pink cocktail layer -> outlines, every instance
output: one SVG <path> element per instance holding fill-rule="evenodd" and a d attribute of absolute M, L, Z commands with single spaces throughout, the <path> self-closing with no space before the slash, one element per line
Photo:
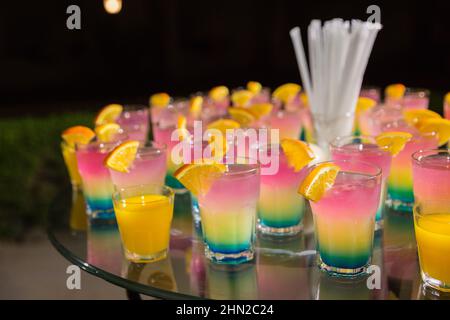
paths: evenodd
<path fill-rule="evenodd" d="M 377 145 L 368 143 L 364 144 L 356 143 L 346 145 L 336 148 L 332 148 L 332 154 L 333 160 L 339 161 L 342 160 L 349 160 L 360 161 L 372 164 L 378 167 L 382 170 L 382 174 L 383 180 L 387 179 L 390 173 L 391 167 L 391 161 L 392 157 L 390 153 L 386 151 L 381 150 Z"/>
<path fill-rule="evenodd" d="M 302 120 L 300 111 L 286 112 L 288 111 L 274 111 L 270 119 L 270 125 L 271 129 L 278 129 L 279 133 L 280 139 L 287 138 L 298 139 L 300 136 L 302 128 L 301 122 Z"/>
<path fill-rule="evenodd" d="M 436 211 L 445 208 L 450 209 L 450 153 L 442 153 L 440 154 L 424 156 L 420 161 L 413 160 L 414 193 L 415 202 L 419 203 L 425 207 L 430 206 L 437 206 Z"/>
<path fill-rule="evenodd" d="M 429 99 L 430 98 L 426 97 L 425 97 L 405 96 L 403 99 L 402 104 L 405 109 L 428 109 L 429 103 Z"/>
<path fill-rule="evenodd" d="M 176 128 L 172 126 L 165 128 L 161 128 L 155 125 L 153 131 L 153 136 L 155 141 L 159 143 L 165 144 L 167 147 L 167 170 L 168 174 L 173 174 L 180 165 L 175 163 L 172 159 L 172 150 L 176 145 L 180 143 L 176 134 L 175 133 L 172 140 L 172 136 Z"/>
<path fill-rule="evenodd" d="M 164 184 L 164 180 L 166 173 L 166 156 L 165 152 L 155 154 L 138 154 L 127 174 L 110 169 L 110 173 L 113 184 L 120 188 L 122 188 L 146 184 L 152 184 L 161 186 Z"/>
<path fill-rule="evenodd" d="M 148 136 L 149 124 L 149 117 L 147 109 L 142 109 L 140 110 L 124 111 L 121 116 L 117 120 L 117 122 L 121 127 L 127 134 L 130 140 L 146 141 Z"/>
<path fill-rule="evenodd" d="M 91 211 L 112 209 L 112 198 L 113 186 L 108 169 L 104 165 L 104 161 L 107 155 L 106 151 L 103 152 L 96 149 L 87 149 L 85 150 L 78 150 L 76 153 L 78 165 L 78 169 L 82 178 L 84 195 L 88 206 Z"/>

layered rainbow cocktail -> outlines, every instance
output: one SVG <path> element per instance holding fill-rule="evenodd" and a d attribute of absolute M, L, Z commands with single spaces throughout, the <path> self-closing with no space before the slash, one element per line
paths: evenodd
<path fill-rule="evenodd" d="M 260 198 L 258 204 L 258 230 L 264 234 L 273 235 L 293 235 L 298 233 L 302 228 L 302 224 L 305 208 L 305 199 L 297 193 L 298 187 L 302 178 L 303 171 L 295 172 L 293 168 L 289 165 L 286 156 L 281 148 L 278 145 L 262 146 L 259 151 L 260 154 L 261 168 L 267 169 L 271 168 L 276 169 L 275 166 L 278 165 L 278 169 L 271 174 L 267 174 L 261 175 L 261 181 Z M 272 161 L 262 161 L 266 157 Z"/>
<path fill-rule="evenodd" d="M 149 124 L 149 111 L 148 107 L 141 105 L 125 105 L 122 112 L 120 116 L 117 120 L 117 122 L 123 130 L 128 136 L 132 140 L 136 140 L 145 142 L 148 138 Z"/>
<path fill-rule="evenodd" d="M 334 184 L 324 195 L 321 199 L 316 202 L 310 201 L 314 220 L 317 249 L 320 257 L 320 268 L 332 275 L 345 276 L 354 276 L 364 272 L 371 259 L 373 244 L 375 217 L 379 203 L 381 187 L 381 170 L 377 167 L 367 163 L 355 161 L 333 161 L 340 169 Z M 316 165 L 311 167 L 313 169 Z"/>
<path fill-rule="evenodd" d="M 78 164 L 78 169 L 82 179 L 83 187 L 83 191 L 87 207 L 87 213 L 93 218 L 102 218 L 109 219 L 114 217 L 114 213 L 112 200 L 113 186 L 108 169 L 104 166 L 104 161 L 109 152 L 122 141 L 126 140 L 128 136 L 120 134 L 117 138 L 115 142 L 107 143 L 103 143 L 97 140 L 85 145 L 79 144 L 76 147 L 76 156 Z"/>
<path fill-rule="evenodd" d="M 415 202 L 414 213 L 415 231 L 417 243 L 422 279 L 425 285 L 444 292 L 450 292 L 450 180 L 450 150 L 422 150 L 415 153 L 412 158 L 413 165 L 414 191 Z"/>
<path fill-rule="evenodd" d="M 388 205 L 396 210 L 403 211 L 412 211 L 414 201 L 412 168 L 411 157 L 413 153 L 419 150 L 434 149 L 438 147 L 438 140 L 434 134 L 421 134 L 415 129 L 406 125 L 400 120 L 385 127 L 383 131 L 399 131 L 411 133 L 413 136 L 411 140 L 407 142 L 403 150 L 392 159 L 391 172 L 388 181 Z"/>
<path fill-rule="evenodd" d="M 173 216 L 174 194 L 171 188 L 152 185 L 141 185 L 138 186 L 122 188 L 114 193 L 113 198 L 117 221 L 125 253 L 126 258 L 134 262 L 150 262 L 166 258 L 169 245 L 170 233 L 170 229 Z"/>
<path fill-rule="evenodd" d="M 375 229 L 377 230 L 382 227 L 383 212 L 384 212 L 387 189 L 387 180 L 390 174 L 392 156 L 388 151 L 379 147 L 373 137 L 365 136 L 350 136 L 346 137 L 337 137 L 330 145 L 331 153 L 333 160 L 337 161 L 344 160 L 355 160 L 370 163 L 377 166 L 382 169 L 382 181 L 380 201 L 376 215 L 376 224 Z"/>
<path fill-rule="evenodd" d="M 214 262 L 219 263 L 229 263 L 234 264 L 252 260 L 254 253 L 255 229 L 256 222 L 257 204 L 259 198 L 260 182 L 260 170 L 258 164 L 236 164 L 227 164 L 225 173 L 219 178 L 215 180 L 207 193 L 198 195 L 202 225 L 203 238 L 205 243 L 205 255 Z"/>
<path fill-rule="evenodd" d="M 166 150 L 166 145 L 154 142 L 148 142 L 139 147 L 136 157 L 129 169 L 129 172 L 125 173 L 110 169 L 109 170 L 113 184 L 119 189 L 132 186 L 151 184 L 157 185 L 162 187 L 164 184 L 164 180 L 166 173 L 166 163 L 167 159 Z"/>

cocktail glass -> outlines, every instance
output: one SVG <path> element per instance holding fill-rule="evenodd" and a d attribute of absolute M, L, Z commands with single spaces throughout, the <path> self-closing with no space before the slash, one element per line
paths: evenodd
<path fill-rule="evenodd" d="M 129 169 L 129 172 L 125 173 L 110 169 L 109 170 L 113 184 L 119 189 L 132 186 L 147 184 L 152 184 L 162 186 L 164 185 L 164 181 L 167 169 L 166 168 L 167 164 L 166 145 L 155 142 L 149 140 L 148 142 L 139 147 L 136 157 L 132 165 Z"/>
<path fill-rule="evenodd" d="M 403 118 L 403 114 L 402 109 L 400 105 L 378 105 L 370 110 L 361 114 L 359 118 L 360 128 L 362 136 L 363 135 L 375 136 L 383 132 L 382 131 L 383 127 L 390 123 L 401 120 Z"/>
<path fill-rule="evenodd" d="M 382 169 L 382 180 L 380 201 L 376 215 L 376 221 L 375 230 L 381 229 L 383 220 L 387 190 L 387 182 L 390 172 L 392 155 L 385 149 L 381 149 L 376 143 L 375 138 L 368 136 L 348 136 L 346 137 L 337 137 L 330 145 L 332 159 L 336 161 L 347 160 L 355 160 L 373 164 Z"/>
<path fill-rule="evenodd" d="M 88 215 L 94 219 L 110 219 L 114 218 L 114 213 L 112 200 L 113 186 L 108 169 L 104 165 L 104 161 L 109 152 L 120 143 L 128 139 L 126 134 L 122 133 L 115 136 L 114 142 L 105 143 L 95 140 L 86 145 L 80 144 L 76 144 L 76 156 L 80 175 L 82 179 L 83 187 L 83 191 L 86 203 Z"/>
<path fill-rule="evenodd" d="M 135 140 L 142 141 L 146 141 L 148 137 L 149 125 L 149 111 L 147 106 L 141 105 L 125 105 L 122 112 L 120 116 L 117 120 L 117 122 L 121 127 L 124 132 L 128 135 L 130 139 Z"/>
<path fill-rule="evenodd" d="M 305 210 L 305 201 L 303 197 L 299 195 L 297 191 L 303 175 L 304 171 L 295 172 L 293 168 L 288 164 L 286 156 L 279 145 L 267 145 L 260 148 L 259 152 L 260 156 L 261 168 L 270 168 L 274 163 L 263 163 L 262 158 L 272 159 L 278 162 L 278 169 L 275 174 L 271 175 L 267 174 L 261 175 L 260 198 L 258 204 L 258 229 L 263 234 L 277 236 L 295 235 L 301 231 L 303 226 L 303 218 Z"/>
<path fill-rule="evenodd" d="M 164 186 L 163 187 L 150 184 L 123 188 L 114 192 L 113 197 L 115 212 L 126 258 L 137 263 L 151 262 L 163 259 L 167 256 L 170 234 L 170 228 L 173 216 L 174 194 L 171 188 Z"/>
<path fill-rule="evenodd" d="M 62 140 L 61 147 L 63 156 L 70 179 L 73 191 L 81 190 L 82 186 L 82 180 L 78 170 L 78 166 L 77 162 L 75 146 L 71 146 L 66 142 Z"/>
<path fill-rule="evenodd" d="M 429 103 L 429 98 L 430 94 L 429 90 L 425 89 L 417 88 L 407 88 L 404 95 L 402 99 L 402 105 L 404 109 L 428 109 Z"/>
<path fill-rule="evenodd" d="M 430 149 L 434 149 L 438 147 L 438 140 L 435 134 L 422 134 L 402 121 L 396 121 L 386 125 L 382 129 L 383 132 L 392 131 L 410 132 L 413 136 L 411 140 L 407 142 L 403 150 L 392 159 L 391 172 L 388 181 L 388 197 L 387 204 L 395 210 L 412 212 L 414 201 L 412 168 L 411 157 L 413 153 L 419 150 Z"/>
<path fill-rule="evenodd" d="M 228 107 L 231 105 L 231 101 L 229 95 L 228 95 L 224 97 L 220 100 L 216 100 L 212 97 L 210 93 L 206 97 L 205 95 L 204 108 L 207 112 L 210 117 L 220 117 L 226 115 Z"/>
<path fill-rule="evenodd" d="M 310 201 L 315 227 L 316 241 L 320 259 L 320 268 L 329 274 L 335 276 L 355 276 L 364 273 L 371 260 L 373 245 L 375 218 L 379 203 L 381 188 L 381 169 L 369 163 L 343 160 L 344 161 L 333 161 L 340 169 L 334 184 L 324 195 L 321 199 L 316 202 Z M 316 163 L 311 169 L 318 165 Z"/>
<path fill-rule="evenodd" d="M 436 294 L 439 295 L 439 292 L 450 292 L 450 188 L 450 150 L 422 150 L 413 154 L 412 158 L 414 182 L 414 196 L 415 200 L 414 213 L 414 222 L 422 280 L 427 287 L 437 290 Z"/>
<path fill-rule="evenodd" d="M 205 254 L 207 258 L 214 262 L 219 263 L 237 264 L 253 259 L 254 253 L 255 229 L 256 221 L 257 203 L 259 198 L 260 180 L 260 170 L 258 164 L 243 164 L 235 163 L 226 165 L 226 171 L 221 177 L 214 181 L 207 193 L 198 195 L 198 201 L 200 209 L 203 236 L 205 244 Z"/>
<path fill-rule="evenodd" d="M 169 187 L 174 188 L 176 193 L 184 193 L 187 191 L 181 183 L 177 179 L 173 177 L 173 174 L 181 165 L 172 160 L 172 149 L 180 143 L 179 136 L 176 131 L 177 127 L 178 116 L 182 113 L 172 105 L 170 105 L 162 110 L 158 116 L 158 121 L 152 125 L 153 133 L 153 138 L 156 142 L 167 145 L 167 164 L 166 183 Z"/>

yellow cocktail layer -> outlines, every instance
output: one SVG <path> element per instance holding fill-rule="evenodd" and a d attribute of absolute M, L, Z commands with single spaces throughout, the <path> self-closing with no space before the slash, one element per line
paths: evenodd
<path fill-rule="evenodd" d="M 322 261 L 331 266 L 343 268 L 355 268 L 363 266 L 369 261 L 372 250 L 374 223 L 373 217 L 369 216 L 358 217 L 352 216 L 345 218 L 337 216 L 333 218 L 329 216 L 323 217 L 319 215 L 315 215 L 316 234 L 318 239 L 317 243 Z"/>
<path fill-rule="evenodd" d="M 247 207 L 237 208 L 232 211 L 222 211 L 220 207 L 211 209 L 200 206 L 201 218 L 204 238 L 209 247 L 215 252 L 228 253 L 237 253 L 249 249 L 254 236 L 255 228 L 255 222 L 256 208 L 252 207 Z"/>
<path fill-rule="evenodd" d="M 419 216 L 415 218 L 415 230 L 421 267 L 423 272 L 432 278 L 442 281 L 448 286 L 450 286 L 450 213 L 448 214 L 431 214 Z"/>
<path fill-rule="evenodd" d="M 170 227 L 173 215 L 173 204 L 168 197 L 161 195 L 144 195 L 146 196 L 131 197 L 121 201 L 115 201 L 114 206 L 117 220 L 124 247 L 129 251 L 140 256 L 148 256 L 162 251 L 168 248 L 170 232 Z"/>
<path fill-rule="evenodd" d="M 76 154 L 74 148 L 65 144 L 62 144 L 62 151 L 64 160 L 70 177 L 71 183 L 74 185 L 80 186 L 81 184 L 81 178 L 78 169 Z"/>

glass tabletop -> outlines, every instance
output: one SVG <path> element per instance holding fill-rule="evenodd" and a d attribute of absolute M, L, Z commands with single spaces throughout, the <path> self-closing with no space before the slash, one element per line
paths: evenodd
<path fill-rule="evenodd" d="M 251 262 L 235 266 L 216 265 L 207 261 L 203 253 L 204 248 L 199 229 L 193 224 L 189 194 L 177 195 L 171 233 L 170 248 L 168 258 L 154 263 L 142 264 L 131 263 L 125 259 L 122 251 L 120 235 L 116 224 L 94 224 L 89 222 L 85 213 L 83 194 L 66 189 L 56 199 L 49 214 L 49 237 L 53 245 L 64 257 L 84 270 L 94 275 L 133 292 L 166 299 L 198 298 L 203 299 L 381 299 L 417 299 L 435 297 L 422 288 L 413 225 L 412 214 L 388 211 L 384 221 L 384 230 L 376 232 L 372 262 L 374 273 L 354 279 L 332 278 L 318 269 L 312 219 L 310 211 L 306 213 L 304 230 L 300 235 L 282 240 L 258 237 L 255 259 Z"/>

